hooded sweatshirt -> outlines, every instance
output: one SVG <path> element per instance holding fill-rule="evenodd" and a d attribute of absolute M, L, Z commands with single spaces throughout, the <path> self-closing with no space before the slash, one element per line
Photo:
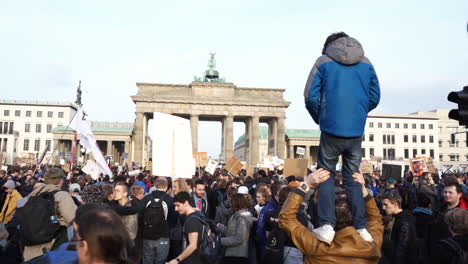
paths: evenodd
<path fill-rule="evenodd" d="M 367 114 L 378 105 L 380 98 L 380 89 L 378 79 L 374 69 L 371 63 L 364 55 L 364 51 L 361 45 L 356 39 L 348 37 L 342 37 L 329 44 L 324 55 L 318 58 L 313 67 L 306 84 L 304 94 L 306 107 L 315 122 L 320 125 L 321 131 L 340 137 L 359 137 L 363 135 Z"/>

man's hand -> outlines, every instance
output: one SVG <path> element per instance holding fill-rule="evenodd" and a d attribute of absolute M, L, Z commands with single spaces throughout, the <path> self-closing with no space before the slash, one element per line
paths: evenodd
<path fill-rule="evenodd" d="M 175 259 L 172 260 L 168 262 L 165 263 L 169 264 L 178 264 L 179 262 Z"/>
<path fill-rule="evenodd" d="M 308 175 L 305 181 L 308 184 L 309 188 L 314 189 L 318 187 L 318 185 L 324 182 L 329 179 L 330 175 L 330 172 L 324 169 L 321 168 Z"/>
<path fill-rule="evenodd" d="M 365 186 L 365 181 L 363 176 L 361 172 L 357 173 L 358 172 L 355 172 L 352 177 L 353 177 L 354 181 L 358 183 L 362 186 L 363 197 L 366 197 L 368 194 L 367 188 Z"/>

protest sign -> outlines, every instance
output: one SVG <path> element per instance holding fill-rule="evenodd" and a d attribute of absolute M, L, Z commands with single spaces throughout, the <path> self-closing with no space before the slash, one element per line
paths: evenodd
<path fill-rule="evenodd" d="M 133 176 L 137 175 L 141 173 L 141 171 L 137 169 L 138 170 L 133 170 L 128 172 L 129 176 Z"/>
<path fill-rule="evenodd" d="M 191 178 L 195 173 L 195 161 L 193 157 L 192 148 L 190 121 L 187 119 L 167 114 L 155 112 L 153 120 L 154 124 L 152 133 L 153 145 L 152 166 L 153 164 L 153 174 L 160 176 L 168 176 L 174 178 Z"/>
<path fill-rule="evenodd" d="M 372 163 L 366 162 L 361 162 L 360 166 L 360 170 L 362 174 L 366 173 L 371 174 L 374 172 L 374 165 Z"/>
<path fill-rule="evenodd" d="M 283 175 L 284 177 L 288 177 L 292 175 L 298 177 L 304 177 L 307 175 L 308 161 L 307 159 L 294 159 L 290 158 L 285 160 L 284 164 Z"/>
<path fill-rule="evenodd" d="M 212 175 L 214 174 L 219 163 L 215 160 L 211 159 L 209 159 L 205 168 L 205 171 L 211 174 Z"/>
<path fill-rule="evenodd" d="M 427 171 L 433 173 L 438 173 L 438 171 L 436 167 L 435 169 L 433 158 L 429 157 L 427 157 L 425 158 L 426 162 Z"/>
<path fill-rule="evenodd" d="M 87 174 L 88 174 L 94 179 L 92 180 L 96 180 L 99 178 L 101 171 L 101 169 L 99 165 L 93 160 L 88 160 L 85 165 L 81 170 Z"/>
<path fill-rule="evenodd" d="M 404 173 L 404 164 L 403 162 L 393 161 L 383 161 L 382 164 L 382 174 L 381 179 L 383 180 L 387 180 L 388 178 L 392 178 L 396 180 L 398 180 L 402 178 Z"/>
<path fill-rule="evenodd" d="M 232 156 L 229 160 L 227 164 L 224 167 L 227 171 L 233 175 L 237 175 L 242 168 L 243 166 L 241 162 L 234 156 Z"/>
<path fill-rule="evenodd" d="M 194 160 L 195 158 L 195 163 L 196 167 L 203 167 L 207 166 L 208 160 L 208 156 L 207 152 L 194 152 L 193 155 Z"/>
<path fill-rule="evenodd" d="M 296 154 L 304 156 L 305 154 L 305 148 L 301 147 L 297 147 L 296 150 Z"/>
<path fill-rule="evenodd" d="M 426 163 L 426 161 L 424 157 L 415 157 L 417 158 L 413 158 L 409 159 L 410 165 L 410 170 L 412 171 L 413 175 L 417 175 L 418 176 L 422 175 L 423 172 L 427 172 L 428 170 Z"/>
<path fill-rule="evenodd" d="M 1 165 L 1 170 L 7 171 L 8 170 L 8 166 L 3 165 L 2 167 Z"/>
<path fill-rule="evenodd" d="M 65 159 L 60 159 L 60 165 L 65 165 Z"/>

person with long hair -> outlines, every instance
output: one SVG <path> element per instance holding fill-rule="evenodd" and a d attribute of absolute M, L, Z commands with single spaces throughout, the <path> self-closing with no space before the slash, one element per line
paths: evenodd
<path fill-rule="evenodd" d="M 128 251 L 130 243 L 130 238 L 125 226 L 119 216 L 113 210 L 102 210 L 102 208 L 94 208 L 77 216 L 73 225 L 75 231 L 76 245 L 78 256 L 79 264 L 117 263 L 124 264 L 131 263 L 128 259 Z"/>
<path fill-rule="evenodd" d="M 227 248 L 222 263 L 227 264 L 248 263 L 249 243 L 249 239 L 251 227 L 255 219 L 253 217 L 249 211 L 250 203 L 246 197 L 242 194 L 237 193 L 231 196 L 231 202 L 233 213 L 228 222 L 227 229 L 220 225 L 221 230 L 224 235 L 221 239 L 221 245 Z"/>

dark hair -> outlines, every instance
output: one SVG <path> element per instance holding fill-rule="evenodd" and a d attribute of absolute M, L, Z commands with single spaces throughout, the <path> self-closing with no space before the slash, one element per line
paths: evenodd
<path fill-rule="evenodd" d="M 103 199 L 107 199 L 109 195 L 111 195 L 113 192 L 113 187 L 111 185 L 107 184 L 103 185 L 101 185 L 102 189 L 102 193 Z"/>
<path fill-rule="evenodd" d="M 199 179 L 195 181 L 193 187 L 196 187 L 198 185 L 205 185 L 204 181 L 200 179 Z"/>
<path fill-rule="evenodd" d="M 464 236 L 468 235 L 468 210 L 459 208 L 455 208 L 455 209 L 449 211 L 445 216 L 445 221 L 447 224 L 449 228 L 453 233 Z"/>
<path fill-rule="evenodd" d="M 92 207 L 86 211 L 77 215 L 75 221 L 78 226 L 78 234 L 80 235 L 81 239 L 86 241 L 91 255 L 96 259 L 110 263 L 129 263 L 127 254 L 129 247 L 130 238 L 125 226 L 119 216 L 113 211 L 109 209 L 104 209 L 100 207 Z"/>
<path fill-rule="evenodd" d="M 278 194 L 280 190 L 284 184 L 281 182 L 276 182 L 271 185 L 271 194 L 273 197 Z"/>
<path fill-rule="evenodd" d="M 409 174 L 406 178 L 406 182 L 411 183 L 413 182 L 414 178 L 412 174 Z"/>
<path fill-rule="evenodd" d="M 402 198 L 399 194 L 398 192 L 389 192 L 385 193 L 381 196 L 381 200 L 388 199 L 390 202 L 395 203 L 401 208 L 402 208 Z"/>
<path fill-rule="evenodd" d="M 349 37 L 346 33 L 342 32 L 337 32 L 328 36 L 324 44 L 322 51 L 322 55 L 324 55 L 329 44 L 330 44 L 336 40 L 342 37 Z"/>
<path fill-rule="evenodd" d="M 178 202 L 184 204 L 186 202 L 190 201 L 190 194 L 187 192 L 182 191 L 182 192 L 177 193 L 174 198 L 174 202 Z"/>
<path fill-rule="evenodd" d="M 236 193 L 230 198 L 231 200 L 231 205 L 234 213 L 235 212 L 236 212 L 243 209 L 249 209 L 250 205 L 250 203 L 248 199 L 242 194 Z"/>
<path fill-rule="evenodd" d="M 262 169 L 258 171 L 258 175 L 262 177 L 262 178 L 267 176 L 265 170 Z"/>
<path fill-rule="evenodd" d="M 283 187 L 285 188 L 281 188 L 280 192 L 279 190 L 279 196 L 278 194 L 279 198 L 278 201 L 280 205 L 283 205 L 287 198 L 289 193 L 290 193 L 290 188 L 288 187 Z"/>
<path fill-rule="evenodd" d="M 353 221 L 351 209 L 347 199 L 343 198 L 340 198 L 335 200 L 335 205 L 336 219 L 335 230 L 339 230 L 348 226 L 351 226 L 353 223 Z"/>
<path fill-rule="evenodd" d="M 424 193 L 418 193 L 417 198 L 417 203 L 418 207 L 428 208 L 430 206 L 431 202 L 430 198 Z"/>
<path fill-rule="evenodd" d="M 462 193 L 462 187 L 458 182 L 457 178 L 454 176 L 449 176 L 444 179 L 444 186 L 445 188 L 454 186 L 455 188 L 457 193 Z"/>
<path fill-rule="evenodd" d="M 143 181 L 145 177 L 143 173 L 140 173 L 137 177 L 138 181 Z"/>
<path fill-rule="evenodd" d="M 230 198 L 235 194 L 237 193 L 237 188 L 233 187 L 228 187 L 226 193 L 227 191 L 227 197 Z"/>

